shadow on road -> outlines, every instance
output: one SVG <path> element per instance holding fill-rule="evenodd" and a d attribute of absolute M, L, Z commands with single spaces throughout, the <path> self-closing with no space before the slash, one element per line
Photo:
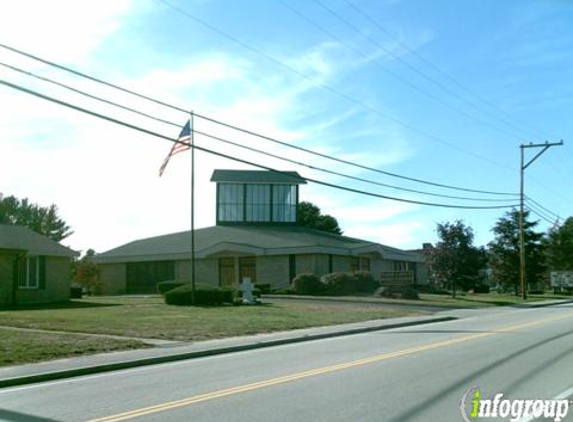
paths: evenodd
<path fill-rule="evenodd" d="M 469 382 L 478 377 L 482 377 L 486 374 L 495 370 L 502 365 L 521 355 L 548 344 L 553 341 L 572 335 L 573 331 L 557 335 L 540 341 L 519 351 L 510 354 L 496 361 L 484 368 L 481 368 L 444 388 L 438 391 L 431 397 L 419 403 L 411 409 L 386 422 L 401 422 L 409 420 L 426 412 L 428 408 L 453 391 L 458 390 L 466 389 L 470 387 Z M 573 349 L 573 346 L 563 353 L 543 364 L 540 361 L 538 366 L 547 366 L 558 362 L 558 360 L 569 355 Z M 537 371 L 530 371 L 530 373 L 524 375 L 510 385 L 513 389 L 525 381 L 528 376 Z"/>
<path fill-rule="evenodd" d="M 62 422 L 57 420 L 40 417 L 28 414 L 21 413 L 3 409 L 0 409 L 0 420 L 8 422 Z"/>

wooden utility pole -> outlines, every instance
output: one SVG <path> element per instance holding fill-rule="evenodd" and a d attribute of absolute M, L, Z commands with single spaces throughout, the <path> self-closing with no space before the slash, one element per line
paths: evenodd
<path fill-rule="evenodd" d="M 536 144 L 530 143 L 526 145 L 524 144 L 520 145 L 521 154 L 520 177 L 520 205 L 519 228 L 519 242 L 520 264 L 520 282 L 522 293 L 523 300 L 527 299 L 526 278 L 526 264 L 525 251 L 524 228 L 524 170 L 530 165 L 548 149 L 553 146 L 560 146 L 564 144 L 562 140 L 558 143 L 550 143 L 546 142 L 543 144 Z M 524 152 L 526 148 L 543 148 L 532 159 L 525 163 Z"/>

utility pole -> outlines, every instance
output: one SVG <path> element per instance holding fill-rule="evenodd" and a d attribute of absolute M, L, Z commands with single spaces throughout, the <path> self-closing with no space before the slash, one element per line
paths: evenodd
<path fill-rule="evenodd" d="M 521 153 L 520 178 L 520 205 L 519 228 L 519 241 L 520 263 L 520 282 L 522 293 L 523 300 L 527 299 L 526 284 L 525 246 L 524 235 L 524 170 L 530 165 L 548 149 L 553 146 L 560 146 L 564 144 L 562 140 L 557 143 L 532 144 L 534 143 L 524 144 L 520 145 Z M 532 159 L 525 163 L 524 152 L 526 148 L 543 148 Z"/>

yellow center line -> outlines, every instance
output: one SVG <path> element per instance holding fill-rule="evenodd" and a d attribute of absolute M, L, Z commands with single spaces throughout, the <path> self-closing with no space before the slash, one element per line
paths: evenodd
<path fill-rule="evenodd" d="M 197 403 L 238 394 L 298 380 L 308 378 L 366 365 L 373 363 L 418 353 L 494 335 L 518 330 L 544 324 L 573 316 L 573 311 L 564 315 L 531 322 L 507 326 L 491 331 L 454 338 L 392 352 L 388 352 L 370 357 L 324 367 L 270 379 L 212 392 L 142 408 L 110 416 L 90 420 L 85 422 L 117 422 L 190 405 Z"/>

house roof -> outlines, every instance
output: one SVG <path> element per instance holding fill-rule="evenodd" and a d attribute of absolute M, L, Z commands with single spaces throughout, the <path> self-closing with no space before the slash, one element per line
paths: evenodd
<path fill-rule="evenodd" d="M 197 258 L 206 258 L 229 255 L 243 254 L 266 255 L 276 255 L 314 253 L 321 253 L 339 255 L 358 255 L 377 253 L 387 259 L 419 262 L 423 261 L 423 257 L 402 250 L 363 240 L 296 226 L 214 226 L 195 230 L 195 249 Z M 190 231 L 137 240 L 95 256 L 94 261 L 101 263 L 133 262 L 151 260 L 189 259 L 191 254 L 190 241 Z"/>
<path fill-rule="evenodd" d="M 6 224 L 0 224 L 0 249 L 18 250 L 33 255 L 59 256 L 64 257 L 72 257 L 78 255 L 78 253 L 43 235 L 41 235 L 26 227 Z"/>
<path fill-rule="evenodd" d="M 214 170 L 211 179 L 214 182 L 237 183 L 267 183 L 290 184 L 306 184 L 306 180 L 300 176 L 296 171 L 282 171 L 278 172 L 262 170 L 261 171 L 251 170 Z"/>

